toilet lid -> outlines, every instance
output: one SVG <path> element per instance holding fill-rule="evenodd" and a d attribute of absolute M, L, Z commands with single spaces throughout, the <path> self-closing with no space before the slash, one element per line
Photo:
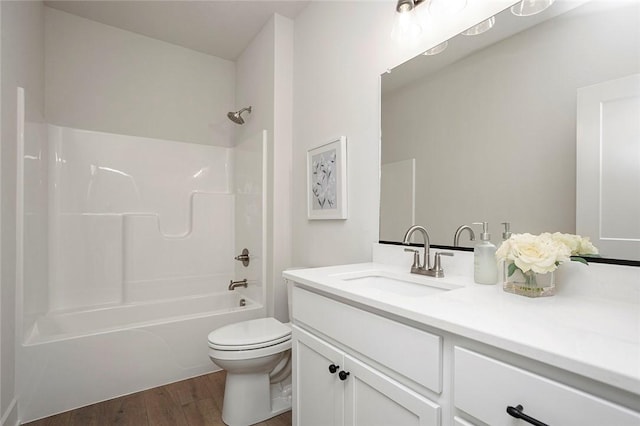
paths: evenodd
<path fill-rule="evenodd" d="M 211 332 L 208 336 L 208 341 L 211 348 L 222 350 L 241 350 L 254 349 L 269 346 L 289 340 L 291 336 L 291 331 L 290 327 L 280 322 L 274 318 L 261 318 L 259 319 L 245 321 L 224 326 Z"/>

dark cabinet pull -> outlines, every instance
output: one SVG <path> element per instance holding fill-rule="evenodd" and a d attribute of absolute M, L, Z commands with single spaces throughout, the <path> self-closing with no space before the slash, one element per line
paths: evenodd
<path fill-rule="evenodd" d="M 332 364 L 328 367 L 330 372 L 330 373 L 334 374 L 339 368 L 339 366 L 334 364 Z"/>
<path fill-rule="evenodd" d="M 340 380 L 345 381 L 349 375 L 350 373 L 345 371 L 341 371 L 340 370 L 339 375 Z"/>
<path fill-rule="evenodd" d="M 515 418 L 524 420 L 524 421 L 536 426 L 550 426 L 538 420 L 523 413 L 524 406 L 520 405 L 515 406 L 517 407 L 507 406 L 506 411 L 509 415 Z"/>

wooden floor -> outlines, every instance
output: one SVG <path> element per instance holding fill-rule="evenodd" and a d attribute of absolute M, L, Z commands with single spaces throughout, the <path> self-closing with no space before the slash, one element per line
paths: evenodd
<path fill-rule="evenodd" d="M 104 425 L 153 426 L 222 426 L 221 414 L 224 389 L 225 371 L 213 373 L 155 388 L 84 407 L 25 424 L 31 426 L 100 426 Z M 262 426 L 291 426 L 290 411 L 258 424 Z"/>

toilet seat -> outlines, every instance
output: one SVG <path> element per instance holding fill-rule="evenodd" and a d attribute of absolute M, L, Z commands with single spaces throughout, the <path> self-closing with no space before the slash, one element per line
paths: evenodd
<path fill-rule="evenodd" d="M 269 317 L 246 321 L 225 326 L 211 332 L 208 336 L 208 342 L 209 348 L 218 351 L 247 351 L 265 348 L 275 346 L 290 341 L 291 337 L 291 327 L 280 322 L 274 318 Z"/>
<path fill-rule="evenodd" d="M 256 348 L 257 349 L 243 350 L 230 350 L 209 348 L 209 356 L 214 362 L 219 361 L 245 361 L 257 360 L 261 358 L 279 354 L 284 354 L 287 350 L 291 349 L 292 344 L 290 339 L 283 342 L 269 346 Z"/>
<path fill-rule="evenodd" d="M 261 342 L 257 342 L 253 344 L 241 345 L 226 345 L 213 343 L 209 340 L 209 348 L 224 351 L 237 351 L 252 350 L 259 349 L 276 345 L 285 342 L 290 341 L 291 337 L 290 335 L 278 339 L 267 341 Z"/>

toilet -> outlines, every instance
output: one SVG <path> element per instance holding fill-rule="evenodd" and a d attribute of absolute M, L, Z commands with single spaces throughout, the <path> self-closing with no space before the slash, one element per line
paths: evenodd
<path fill-rule="evenodd" d="M 289 323 L 285 324 L 271 317 L 245 321 L 224 326 L 213 331 L 208 336 L 209 356 L 212 362 L 227 371 L 222 413 L 222 419 L 228 426 L 245 426 L 261 422 L 291 409 L 291 328 Z M 288 293 L 290 305 L 291 298 Z"/>

